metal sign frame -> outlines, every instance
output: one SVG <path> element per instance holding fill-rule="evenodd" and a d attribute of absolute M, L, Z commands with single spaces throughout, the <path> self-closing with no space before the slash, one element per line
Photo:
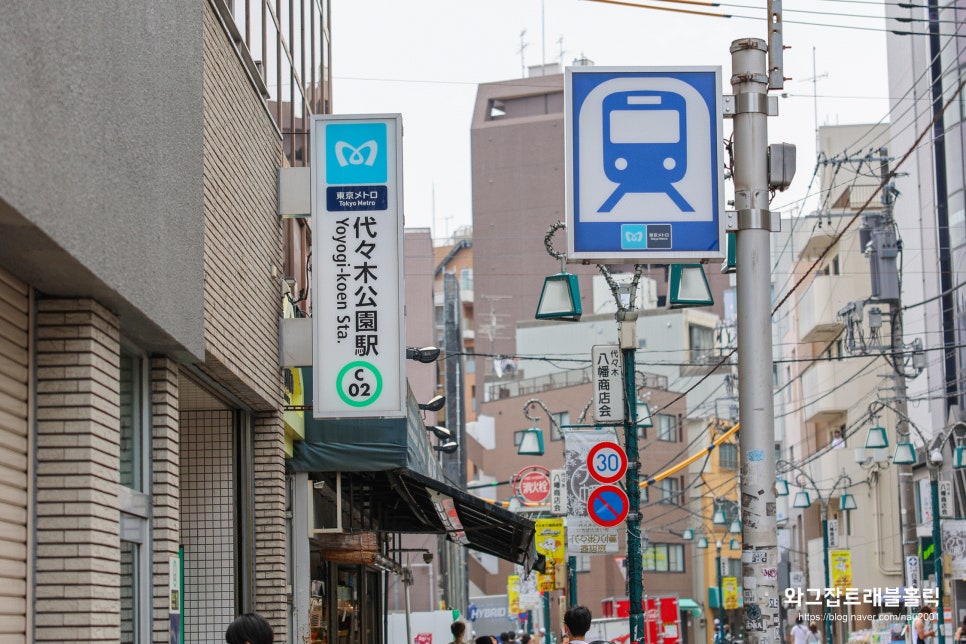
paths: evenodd
<path fill-rule="evenodd" d="M 709 260 L 723 260 L 726 256 L 723 163 L 723 104 L 720 67 L 576 67 L 565 69 L 566 203 L 568 261 L 588 263 L 634 263 Z"/>
<path fill-rule="evenodd" d="M 402 119 L 400 114 L 375 114 L 371 115 L 316 115 L 311 118 L 311 196 L 314 246 L 312 279 L 313 299 L 313 364 L 314 382 L 313 417 L 318 418 L 397 418 L 406 416 L 407 392 L 403 358 L 405 347 L 403 237 Z"/>

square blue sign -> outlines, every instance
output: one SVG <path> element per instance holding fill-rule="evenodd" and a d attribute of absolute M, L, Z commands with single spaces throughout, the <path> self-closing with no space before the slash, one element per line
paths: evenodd
<path fill-rule="evenodd" d="M 387 131 L 385 123 L 354 123 L 348 124 L 330 123 L 325 126 L 326 152 L 326 183 L 332 185 L 353 185 L 386 184 L 388 179 L 387 148 Z"/>

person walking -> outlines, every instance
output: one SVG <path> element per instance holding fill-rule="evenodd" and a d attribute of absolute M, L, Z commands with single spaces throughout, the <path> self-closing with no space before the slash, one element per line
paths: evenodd
<path fill-rule="evenodd" d="M 454 621 L 450 627 L 451 633 L 454 639 L 448 644 L 463 644 L 463 639 L 465 635 L 466 625 L 460 621 Z"/>
<path fill-rule="evenodd" d="M 564 622 L 568 630 L 571 644 L 585 644 L 585 637 L 591 625 L 592 619 L 591 611 L 585 606 L 581 605 L 569 607 L 564 616 Z"/>
<path fill-rule="evenodd" d="M 225 639 L 228 644 L 273 644 L 274 640 L 273 630 L 268 622 L 260 615 L 256 613 L 247 613 L 239 616 L 226 628 Z"/>
<path fill-rule="evenodd" d="M 796 624 L 790 629 L 789 644 L 808 644 L 808 639 L 809 629 L 804 624 L 803 616 L 799 615 L 796 619 Z"/>
<path fill-rule="evenodd" d="M 966 644 L 966 617 L 964 617 L 962 623 L 957 629 L 954 635 L 954 642 L 957 644 Z"/>
<path fill-rule="evenodd" d="M 913 644 L 926 644 L 926 639 L 936 635 L 936 629 L 926 631 L 926 623 L 929 613 L 927 608 L 923 607 L 913 623 Z"/>
<path fill-rule="evenodd" d="M 822 639 L 819 633 L 818 625 L 815 621 L 811 621 L 808 627 L 809 632 L 807 638 L 807 644 L 821 644 Z"/>

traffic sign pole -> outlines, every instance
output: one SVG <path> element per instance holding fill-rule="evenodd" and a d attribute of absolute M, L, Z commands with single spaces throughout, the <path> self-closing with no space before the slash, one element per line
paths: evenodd
<path fill-rule="evenodd" d="M 644 632 L 641 532 L 638 437 L 636 424 L 635 353 L 637 346 L 637 338 L 636 327 L 638 315 L 636 310 L 618 311 L 619 330 L 625 393 L 625 401 L 627 412 L 624 418 L 625 450 L 629 466 L 626 474 L 625 485 L 628 498 L 628 515 L 626 523 L 627 537 L 627 551 L 630 641 L 635 643 L 643 640 Z"/>

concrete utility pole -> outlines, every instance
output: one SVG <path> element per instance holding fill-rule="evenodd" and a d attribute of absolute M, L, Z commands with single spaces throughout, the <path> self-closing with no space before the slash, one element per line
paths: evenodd
<path fill-rule="evenodd" d="M 769 76 L 766 72 L 766 41 L 749 38 L 734 41 L 731 46 L 733 74 L 731 80 L 734 93 L 734 144 L 733 175 L 735 190 L 738 339 L 738 360 L 741 472 L 741 508 L 743 524 L 742 574 L 744 579 L 745 631 L 747 644 L 779 644 L 783 640 L 779 619 L 778 556 L 775 487 L 776 469 L 772 373 L 773 357 L 771 328 L 770 239 L 772 220 L 769 204 L 769 183 L 767 165 L 767 128 Z"/>

